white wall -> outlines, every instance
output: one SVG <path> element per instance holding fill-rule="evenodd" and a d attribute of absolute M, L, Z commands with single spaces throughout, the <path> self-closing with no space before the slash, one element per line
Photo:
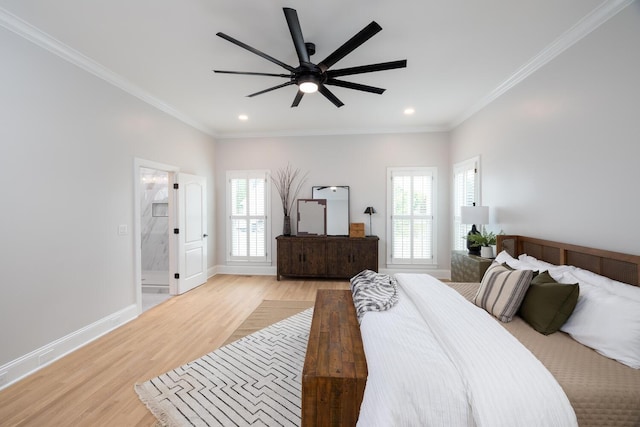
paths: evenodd
<path fill-rule="evenodd" d="M 29 353 L 135 304 L 133 235 L 134 195 L 133 164 L 136 157 L 180 167 L 182 171 L 207 176 L 210 190 L 214 187 L 213 176 L 214 142 L 212 138 L 175 119 L 16 35 L 0 27 L 0 168 L 2 179 L 0 221 L 2 225 L 0 317 L 0 367 Z M 117 235 L 120 224 L 128 226 L 129 232 L 126 236 Z M 44 362 L 59 355 L 56 347 L 52 353 L 40 358 Z M 209 262 L 212 266 L 216 248 L 211 242 Z M 210 196 L 209 211 L 213 213 L 213 196 Z M 214 230 L 212 214 L 209 229 Z M 113 318 L 113 327 L 121 319 Z"/>
<path fill-rule="evenodd" d="M 637 228 L 640 199 L 637 188 L 640 181 L 640 4 L 635 2 L 452 132 L 452 161 L 457 162 L 477 155 L 481 157 L 483 204 L 490 206 L 497 222 L 493 227 L 509 233 L 520 234 L 628 253 L 640 254 L 640 233 Z"/>
<path fill-rule="evenodd" d="M 350 185 L 350 222 L 365 222 L 368 230 L 369 216 L 363 213 L 367 206 L 373 206 L 378 213 L 372 216 L 373 233 L 381 238 L 379 257 L 380 266 L 384 269 L 386 261 L 386 229 L 385 224 L 387 167 L 418 166 L 434 166 L 438 168 L 439 197 L 438 216 L 437 268 L 449 270 L 450 260 L 449 214 L 450 210 L 448 192 L 450 178 L 448 134 L 443 133 L 408 134 L 289 137 L 221 140 L 216 144 L 216 198 L 217 217 L 225 218 L 225 174 L 227 170 L 250 169 L 269 169 L 274 173 L 289 162 L 291 166 L 309 172 L 309 177 L 301 193 L 300 198 L 311 198 L 311 187 L 317 185 Z M 273 237 L 281 234 L 283 215 L 278 193 L 272 185 L 272 211 Z M 225 265 L 225 221 L 218 221 L 217 228 L 218 241 L 216 265 Z M 275 254 L 275 238 L 271 249 Z M 273 266 L 277 262 L 274 255 Z"/>

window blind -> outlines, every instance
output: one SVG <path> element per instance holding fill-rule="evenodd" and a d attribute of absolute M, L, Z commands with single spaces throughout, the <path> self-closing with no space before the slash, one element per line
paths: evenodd
<path fill-rule="evenodd" d="M 394 264 L 430 264 L 435 262 L 434 251 L 434 190 L 435 174 L 433 168 L 417 168 L 413 169 L 395 168 L 389 171 L 391 181 L 390 202 L 391 209 L 390 232 L 390 262 Z"/>
<path fill-rule="evenodd" d="M 228 257 L 228 261 L 263 262 L 268 261 L 267 240 L 267 209 L 269 193 L 268 180 L 268 174 L 264 171 L 236 171 L 227 173 L 228 199 Z"/>

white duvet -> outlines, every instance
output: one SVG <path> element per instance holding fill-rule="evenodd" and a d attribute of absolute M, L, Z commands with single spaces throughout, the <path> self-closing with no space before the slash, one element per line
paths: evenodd
<path fill-rule="evenodd" d="M 534 356 L 487 313 L 470 303 L 454 290 L 431 276 L 415 274 L 397 274 L 400 301 L 388 311 L 367 313 L 360 324 L 369 373 L 358 423 L 359 427 L 380 426 L 427 426 L 528 427 L 577 426 L 575 414 L 564 392 L 550 373 Z"/>

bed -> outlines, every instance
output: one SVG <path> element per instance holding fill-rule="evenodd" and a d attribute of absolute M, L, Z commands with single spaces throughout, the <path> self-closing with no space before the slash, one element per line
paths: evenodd
<path fill-rule="evenodd" d="M 398 274 L 388 282 L 398 301 L 389 309 L 378 309 L 370 300 L 366 310 L 357 307 L 369 374 L 359 415 L 358 426 L 414 425 L 475 426 L 640 426 L 640 256 L 617 253 L 521 236 L 499 236 L 495 271 L 481 283 L 443 283 L 428 275 Z M 524 306 L 530 300 L 529 289 L 559 289 L 566 294 L 571 286 L 575 289 L 553 316 L 553 324 L 572 298 L 576 299 L 566 318 L 551 332 L 532 321 Z M 481 296 L 488 294 L 488 281 L 499 274 L 527 282 L 514 315 L 507 321 L 498 321 L 505 313 L 494 309 L 502 303 L 495 299 L 490 307 L 482 304 Z M 556 285 L 541 282 L 538 288 L 528 284 L 536 277 L 542 280 L 545 273 Z M 514 304 L 512 295 L 503 308 Z M 355 303 L 357 291 L 352 282 Z"/>

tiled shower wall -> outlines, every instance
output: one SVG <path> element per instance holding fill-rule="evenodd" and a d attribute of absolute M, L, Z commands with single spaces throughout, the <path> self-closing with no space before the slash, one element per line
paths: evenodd
<path fill-rule="evenodd" d="M 142 187 L 141 198 L 142 266 L 142 281 L 143 287 L 150 285 L 169 286 L 169 241 L 168 172 L 151 169 L 141 168 L 141 179 L 140 183 Z"/>

